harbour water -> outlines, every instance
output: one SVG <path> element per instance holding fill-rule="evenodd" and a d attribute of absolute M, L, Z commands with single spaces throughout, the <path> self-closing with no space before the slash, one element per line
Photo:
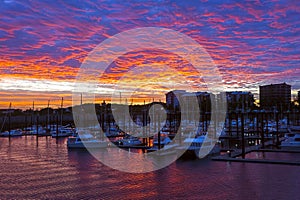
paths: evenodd
<path fill-rule="evenodd" d="M 26 136 L 13 138 L 0 138 L 0 199 L 171 199 L 287 199 L 300 199 L 300 166 L 229 162 L 211 161 L 210 159 L 196 160 L 178 160 L 167 167 L 160 170 L 147 173 L 135 174 L 122 172 L 109 168 L 98 161 L 86 151 L 68 151 L 66 144 L 66 139 L 57 140 L 50 137 L 40 137 L 37 145 L 35 136 Z M 272 159 L 276 159 L 276 155 L 283 158 L 283 154 L 271 153 Z M 296 156 L 292 154 L 285 154 L 284 158 L 290 157 Z M 262 156 L 253 154 L 248 156 Z"/>

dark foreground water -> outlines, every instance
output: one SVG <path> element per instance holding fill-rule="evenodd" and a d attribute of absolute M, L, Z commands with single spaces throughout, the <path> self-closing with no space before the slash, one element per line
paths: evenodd
<path fill-rule="evenodd" d="M 12 138 L 10 142 L 7 138 L 0 138 L 0 199 L 300 199 L 300 166 L 241 163 L 231 163 L 206 160 L 179 160 L 164 169 L 144 174 L 133 174 L 116 171 L 105 166 L 95 159 L 87 151 L 68 151 L 66 147 L 66 139 L 59 140 L 57 144 L 55 139 L 49 138 L 40 138 L 37 147 L 35 137 Z M 277 157 L 272 154 L 272 158 Z"/>

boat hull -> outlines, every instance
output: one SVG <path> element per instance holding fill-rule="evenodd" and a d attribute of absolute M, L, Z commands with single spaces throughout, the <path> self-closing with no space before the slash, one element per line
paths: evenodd
<path fill-rule="evenodd" d="M 14 130 L 10 131 L 12 132 L 6 131 L 0 134 L 1 137 L 19 137 L 23 135 L 22 132 L 23 131 Z"/>
<path fill-rule="evenodd" d="M 85 149 L 89 148 L 90 150 L 90 148 L 94 149 L 101 148 L 106 148 L 108 146 L 108 142 L 89 142 L 81 143 L 83 142 L 75 143 L 69 143 L 68 141 L 67 145 L 68 149 Z"/>
<path fill-rule="evenodd" d="M 300 150 L 300 143 L 286 143 L 282 142 L 282 144 L 280 146 L 281 149 L 288 150 Z"/>
<path fill-rule="evenodd" d="M 200 148 L 191 147 L 186 150 L 180 158 L 189 159 L 196 159 L 200 158 L 200 159 L 209 157 L 214 156 L 216 156 L 220 154 L 220 149 L 217 145 L 212 148 L 213 149 L 209 148 L 206 151 L 204 148 L 203 152 L 200 152 Z"/>

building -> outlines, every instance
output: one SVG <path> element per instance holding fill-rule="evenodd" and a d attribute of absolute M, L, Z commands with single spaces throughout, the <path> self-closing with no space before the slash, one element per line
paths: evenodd
<path fill-rule="evenodd" d="M 197 110 L 195 109 L 200 109 L 201 114 L 202 113 L 209 112 L 211 111 L 211 94 L 207 92 L 195 92 L 193 93 L 187 93 L 183 95 L 182 96 L 184 110 L 195 111 Z M 196 103 L 195 101 L 196 99 Z"/>
<path fill-rule="evenodd" d="M 183 95 L 187 94 L 188 93 L 184 90 L 174 90 L 172 91 L 171 91 L 167 93 L 166 94 L 166 104 L 169 109 L 179 110 L 180 108 L 180 103 L 179 103 L 181 100 Z"/>
<path fill-rule="evenodd" d="M 196 92 L 196 94 L 198 101 L 200 109 L 200 111 L 204 113 L 207 112 L 211 112 L 211 104 L 212 96 L 214 96 L 210 93 L 206 92 Z"/>
<path fill-rule="evenodd" d="M 290 109 L 291 99 L 291 85 L 289 85 L 285 83 L 280 83 L 282 84 L 273 84 L 269 85 L 259 86 L 259 92 L 260 106 L 262 109 L 269 110 L 273 110 L 275 109 L 279 111 L 286 111 Z"/>
<path fill-rule="evenodd" d="M 239 91 L 235 91 L 233 92 L 226 92 L 226 96 L 228 108 L 229 111 L 247 111 L 251 110 L 254 106 L 254 95 L 250 92 Z"/>
<path fill-rule="evenodd" d="M 194 106 L 196 106 L 194 102 L 196 98 L 198 100 L 197 105 L 200 110 L 205 112 L 209 112 L 210 110 L 210 100 L 211 96 L 210 93 L 204 92 L 195 92 L 197 93 L 192 92 L 188 92 L 184 90 L 175 90 L 167 93 L 166 94 L 166 103 L 168 108 L 178 110 L 195 110 Z M 181 106 L 180 104 L 181 101 Z"/>
<path fill-rule="evenodd" d="M 297 99 L 299 104 L 300 104 L 300 91 L 298 91 L 298 95 Z"/>

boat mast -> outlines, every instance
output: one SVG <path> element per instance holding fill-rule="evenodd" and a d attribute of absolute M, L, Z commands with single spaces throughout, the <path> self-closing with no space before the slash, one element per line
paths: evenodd
<path fill-rule="evenodd" d="M 10 101 L 9 109 L 8 113 L 9 112 L 8 124 L 9 138 L 10 140 L 11 134 L 11 107 L 12 103 Z"/>
<path fill-rule="evenodd" d="M 9 116 L 9 111 L 8 113 L 7 111 L 3 121 L 0 131 L 1 133 L 4 127 L 4 125 L 6 121 L 8 114 Z M 11 104 L 10 102 L 9 109 L 11 105 Z"/>
<path fill-rule="evenodd" d="M 50 129 L 50 121 L 49 116 L 50 118 L 50 112 L 49 114 L 50 111 L 49 110 L 50 100 L 48 100 L 47 111 L 47 128 L 46 126 L 47 130 Z"/>
<path fill-rule="evenodd" d="M 32 107 L 33 111 L 32 109 L 31 120 L 31 130 L 33 134 L 34 121 L 33 123 L 34 119 L 33 120 L 34 116 L 34 100 L 33 102 Z"/>
<path fill-rule="evenodd" d="M 63 120 L 63 98 L 62 96 L 61 103 L 61 126 L 62 128 Z"/>

